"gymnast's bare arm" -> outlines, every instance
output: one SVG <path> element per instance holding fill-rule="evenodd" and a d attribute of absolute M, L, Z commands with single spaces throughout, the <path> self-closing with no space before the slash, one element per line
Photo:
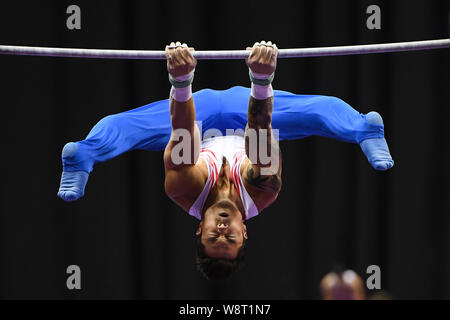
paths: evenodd
<path fill-rule="evenodd" d="M 170 103 L 170 110 L 172 129 L 171 137 L 164 151 L 165 181 L 165 190 L 167 195 L 175 202 L 187 211 L 188 211 L 203 188 L 208 175 L 207 167 L 199 160 L 200 142 L 200 133 L 195 121 L 195 107 L 193 98 L 191 96 L 186 102 L 180 102 L 173 99 L 171 94 Z M 190 52 L 190 49 L 186 47 L 179 47 L 175 48 L 166 48 L 168 71 L 174 77 L 185 75 L 193 71 L 196 65 L 196 60 Z"/>
<path fill-rule="evenodd" d="M 248 158 L 241 168 L 245 186 L 259 210 L 260 211 L 272 203 L 276 199 L 281 188 L 281 175 L 282 167 L 281 154 L 278 142 L 273 136 L 272 127 L 273 96 L 259 100 L 251 96 L 249 101 L 248 112 L 248 120 L 246 128 L 246 134 L 245 145 Z M 277 51 L 276 47 L 255 44 L 249 57 L 246 62 L 250 69 L 255 74 L 272 74 L 276 68 Z M 260 145 L 259 141 L 263 136 L 261 135 L 265 135 L 267 146 L 268 156 L 275 153 L 276 157 L 271 157 L 271 163 L 263 163 L 261 160 Z M 257 151 L 257 159 L 252 159 L 254 163 L 251 162 L 250 145 L 252 142 L 255 146 Z M 257 140 L 250 140 L 251 135 L 248 134 L 251 129 L 256 133 Z M 259 129 L 265 129 L 260 132 Z M 263 173 L 263 168 L 266 169 Z"/>

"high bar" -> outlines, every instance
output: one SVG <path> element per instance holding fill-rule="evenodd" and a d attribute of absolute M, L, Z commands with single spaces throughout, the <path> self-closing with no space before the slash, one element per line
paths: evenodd
<path fill-rule="evenodd" d="M 433 49 L 450 48 L 450 39 L 432 40 L 375 44 L 309 48 L 279 49 L 278 58 L 290 58 L 313 57 L 329 56 L 356 55 L 380 53 L 428 50 Z M 90 49 L 66 48 L 44 47 L 18 46 L 0 45 L 0 54 L 7 55 L 41 56 L 54 57 L 85 58 L 110 59 L 131 59 L 166 60 L 165 51 L 147 50 L 124 50 Z M 195 58 L 199 60 L 219 60 L 244 59 L 248 57 L 250 52 L 246 50 L 223 50 L 221 51 L 194 51 Z"/>

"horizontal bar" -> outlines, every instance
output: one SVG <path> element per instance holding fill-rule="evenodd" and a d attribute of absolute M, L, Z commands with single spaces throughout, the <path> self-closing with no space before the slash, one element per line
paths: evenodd
<path fill-rule="evenodd" d="M 329 56 L 352 55 L 394 52 L 413 51 L 446 48 L 450 48 L 450 39 L 442 39 L 438 40 L 433 40 L 406 42 L 377 44 L 346 46 L 308 48 L 288 49 L 279 49 L 279 53 L 278 58 L 288 58 L 311 57 Z M 12 46 L 4 45 L 0 45 L 0 54 L 9 55 L 43 56 L 58 57 L 90 58 L 113 59 L 141 59 L 164 60 L 166 59 L 164 51 L 147 50 L 115 50 L 93 49 L 60 48 L 42 47 Z M 212 60 L 243 59 L 247 58 L 250 52 L 246 50 L 229 50 L 225 51 L 194 51 L 195 58 L 199 60 Z"/>

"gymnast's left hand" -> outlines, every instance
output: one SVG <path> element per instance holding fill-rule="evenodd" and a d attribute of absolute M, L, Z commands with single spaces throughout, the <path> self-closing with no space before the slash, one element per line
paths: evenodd
<path fill-rule="evenodd" d="M 192 53 L 196 49 L 188 47 L 186 43 L 181 44 L 180 42 L 172 43 L 166 47 L 165 51 L 167 60 L 167 67 L 168 71 L 172 77 L 176 78 L 182 76 L 192 73 L 195 69 L 197 62 Z"/>
<path fill-rule="evenodd" d="M 278 50 L 277 46 L 270 41 L 269 40 L 266 44 L 265 40 L 260 42 L 256 42 L 251 48 L 247 46 L 247 49 L 252 51 L 246 61 L 247 66 L 249 67 L 253 74 L 257 74 L 272 75 L 275 71 L 277 63 Z"/>

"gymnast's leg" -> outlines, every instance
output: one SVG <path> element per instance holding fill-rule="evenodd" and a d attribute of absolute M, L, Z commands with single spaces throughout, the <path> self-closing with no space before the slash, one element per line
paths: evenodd
<path fill-rule="evenodd" d="M 297 95 L 277 90 L 274 96 L 273 128 L 280 127 L 280 139 L 296 139 L 304 137 L 306 135 L 318 135 L 346 142 L 356 143 L 360 145 L 370 164 L 377 170 L 386 170 L 392 167 L 394 163 L 390 154 L 387 143 L 384 137 L 384 127 L 382 117 L 376 112 L 372 111 L 365 115 L 358 112 L 349 105 L 340 99 L 328 96 L 306 95 Z"/>
<path fill-rule="evenodd" d="M 83 196 L 86 183 L 95 163 L 106 161 L 125 152 L 137 149 L 157 151 L 163 150 L 169 139 L 171 130 L 168 99 L 159 101 L 125 112 L 108 116 L 95 125 L 84 141 L 67 143 L 62 151 L 63 169 L 58 196 L 67 201 L 73 201 Z M 384 129 L 381 117 L 375 112 L 362 115 L 338 98 L 325 96 L 299 95 L 279 90 L 274 90 L 274 107 L 272 124 L 274 128 L 280 128 L 280 140 L 300 139 L 312 135 L 318 135 L 348 142 L 358 143 L 374 169 L 386 170 L 394 165 L 384 136 Z M 196 104 L 196 115 L 203 133 L 210 128 L 219 129 L 224 135 L 227 129 L 245 129 L 247 118 L 247 106 L 251 89 L 243 87 L 234 87 L 227 90 L 218 90 L 204 89 L 193 94 Z"/>
<path fill-rule="evenodd" d="M 274 90 L 274 104 L 272 118 L 272 126 L 279 129 L 280 140 L 288 140 L 299 139 L 313 135 L 317 135 L 347 142 L 359 144 L 371 165 L 378 170 L 386 170 L 392 167 L 394 163 L 391 157 L 384 135 L 384 127 L 382 117 L 376 112 L 370 112 L 365 115 L 358 112 L 342 100 L 331 96 L 309 95 L 299 95 L 279 90 Z M 220 123 L 228 125 L 232 122 L 235 128 L 245 126 L 246 110 L 244 106 L 248 104 L 249 88 L 239 87 L 235 87 L 219 92 L 221 96 L 221 117 L 226 119 Z"/>
<path fill-rule="evenodd" d="M 156 151 L 163 151 L 169 139 L 171 132 L 171 127 L 169 107 L 169 100 L 165 99 L 126 112 L 110 115 L 100 120 L 92 129 L 85 140 L 67 143 L 62 150 L 62 157 L 63 169 L 58 196 L 67 201 L 74 201 L 83 196 L 89 175 L 96 163 L 106 161 L 126 152 L 137 149 Z M 201 121 L 201 127 L 203 131 L 213 127 L 216 123 L 216 115 L 219 110 L 219 102 L 217 92 L 210 89 L 204 89 L 193 94 L 196 105 L 197 119 Z"/>
<path fill-rule="evenodd" d="M 170 124 L 168 119 L 164 119 L 169 115 L 167 109 L 168 105 L 164 100 L 139 108 L 118 114 L 110 115 L 100 120 L 92 129 L 84 140 L 76 142 L 70 142 L 65 145 L 62 152 L 63 171 L 58 196 L 67 201 L 73 201 L 83 196 L 86 183 L 95 163 L 106 161 L 130 150 L 147 147 L 157 149 L 161 149 L 170 131 Z"/>

